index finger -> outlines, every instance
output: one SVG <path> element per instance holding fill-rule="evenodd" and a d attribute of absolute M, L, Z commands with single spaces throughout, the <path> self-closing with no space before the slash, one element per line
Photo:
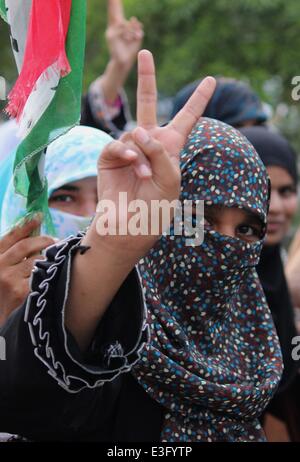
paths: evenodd
<path fill-rule="evenodd" d="M 40 226 L 42 221 L 42 215 L 41 218 L 37 217 L 29 221 L 25 221 L 22 225 L 18 225 L 16 226 L 0 239 L 0 254 L 2 254 L 9 250 L 11 247 L 20 241 L 30 236 L 32 232 Z"/>
<path fill-rule="evenodd" d="M 157 126 L 157 93 L 155 69 L 154 61 L 152 53 L 147 50 L 141 50 L 138 55 L 138 77 L 137 100 L 137 125 L 146 129 L 150 129 Z"/>
<path fill-rule="evenodd" d="M 216 84 L 216 80 L 212 77 L 206 77 L 198 86 L 194 92 L 185 105 L 170 123 L 175 130 L 181 134 L 186 138 L 190 133 L 192 129 L 202 115 L 205 109 L 215 90 Z"/>
<path fill-rule="evenodd" d="M 109 25 L 113 25 L 122 22 L 124 19 L 124 12 L 122 0 L 108 0 L 108 21 Z"/>

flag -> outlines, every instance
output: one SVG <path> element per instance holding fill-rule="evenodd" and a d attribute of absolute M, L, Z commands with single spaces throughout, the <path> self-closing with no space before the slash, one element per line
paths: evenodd
<path fill-rule="evenodd" d="M 6 21 L 7 21 L 6 8 L 5 4 L 5 0 L 0 0 L 0 17 L 1 17 Z"/>
<path fill-rule="evenodd" d="M 19 73 L 19 77 L 8 98 L 7 111 L 18 120 L 20 143 L 16 155 L 14 166 L 14 183 L 16 192 L 27 199 L 27 213 L 43 211 L 48 218 L 48 225 L 50 226 L 48 207 L 47 182 L 44 176 L 44 166 L 46 147 L 57 138 L 79 123 L 80 117 L 81 98 L 85 42 L 86 10 L 86 0 L 0 0 L 0 14 L 10 25 L 12 47 Z"/>

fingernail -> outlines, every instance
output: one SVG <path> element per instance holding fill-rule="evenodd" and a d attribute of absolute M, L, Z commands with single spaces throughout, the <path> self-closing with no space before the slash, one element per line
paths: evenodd
<path fill-rule="evenodd" d="M 214 86 L 216 85 L 216 81 L 214 77 L 210 76 L 207 76 L 205 79 L 207 83 L 209 83 L 210 86 Z"/>
<path fill-rule="evenodd" d="M 134 151 L 130 149 L 127 149 L 124 154 L 125 154 L 125 155 L 128 159 L 132 159 L 137 157 L 137 153 Z"/>
<path fill-rule="evenodd" d="M 25 216 L 24 221 L 24 225 L 29 223 L 33 221 L 38 221 L 36 222 L 41 223 L 43 220 L 43 213 L 41 212 L 33 212 L 35 213 L 31 213 Z"/>
<path fill-rule="evenodd" d="M 146 130 L 140 127 L 139 127 L 135 130 L 135 134 L 137 142 L 141 144 L 147 144 L 150 140 L 150 138 Z"/>
<path fill-rule="evenodd" d="M 43 221 L 44 216 L 43 212 L 36 212 L 31 215 L 30 220 L 35 220 L 41 222 Z"/>
<path fill-rule="evenodd" d="M 143 164 L 139 166 L 139 170 L 142 176 L 145 177 L 150 177 L 152 176 L 152 172 L 150 168 L 147 165 Z"/>

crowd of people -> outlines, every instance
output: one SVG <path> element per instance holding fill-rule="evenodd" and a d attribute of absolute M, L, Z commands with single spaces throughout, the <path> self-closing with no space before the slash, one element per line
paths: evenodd
<path fill-rule="evenodd" d="M 151 53 L 141 49 L 144 35 L 143 26 L 136 18 L 125 19 L 121 0 L 110 0 L 106 37 L 110 58 L 103 74 L 92 83 L 83 98 L 81 124 L 56 140 L 47 148 L 45 172 L 48 183 L 49 217 L 40 214 L 26 216 L 26 201 L 14 193 L 13 178 L 14 153 L 18 144 L 16 121 L 3 122 L 0 128 L 0 336 L 6 339 L 7 361 L 0 361 L 0 431 L 32 441 L 139 441 L 194 442 L 300 441 L 300 390 L 299 361 L 292 353 L 295 338 L 300 334 L 297 318 L 300 305 L 300 233 L 291 228 L 298 208 L 297 155 L 289 143 L 272 124 L 259 98 L 248 84 L 231 78 L 199 78 L 178 92 L 168 122 L 160 128 L 157 124 L 155 67 Z M 198 246 L 186 246 L 186 236 L 173 235 L 174 225 L 170 216 L 170 234 L 163 228 L 156 234 L 98 236 L 97 221 L 102 216 L 96 204 L 103 200 L 111 200 L 118 205 L 118 193 L 127 193 L 128 200 L 150 202 L 154 200 L 204 201 L 204 241 Z M 137 118 L 134 129 L 124 85 L 138 58 Z M 123 214 L 118 217 L 117 227 L 130 220 L 130 216 Z"/>

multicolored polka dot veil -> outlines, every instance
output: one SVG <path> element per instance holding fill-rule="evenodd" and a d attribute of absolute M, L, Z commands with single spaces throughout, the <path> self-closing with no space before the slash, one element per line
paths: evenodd
<path fill-rule="evenodd" d="M 168 442 L 177 441 L 264 441 L 264 436 L 258 418 L 275 392 L 282 373 L 282 361 L 280 347 L 271 316 L 255 268 L 258 262 L 263 240 L 252 243 L 223 235 L 209 229 L 204 231 L 204 242 L 198 246 L 187 246 L 185 236 L 163 236 L 139 265 L 145 293 L 151 337 L 142 354 L 141 359 L 133 370 L 133 374 L 149 395 L 166 409 L 161 439 Z M 181 155 L 182 186 L 181 200 L 204 200 L 205 205 L 215 204 L 224 206 L 243 208 L 256 214 L 265 226 L 268 207 L 269 187 L 266 171 L 254 148 L 238 131 L 219 121 L 202 118 L 194 128 Z"/>

